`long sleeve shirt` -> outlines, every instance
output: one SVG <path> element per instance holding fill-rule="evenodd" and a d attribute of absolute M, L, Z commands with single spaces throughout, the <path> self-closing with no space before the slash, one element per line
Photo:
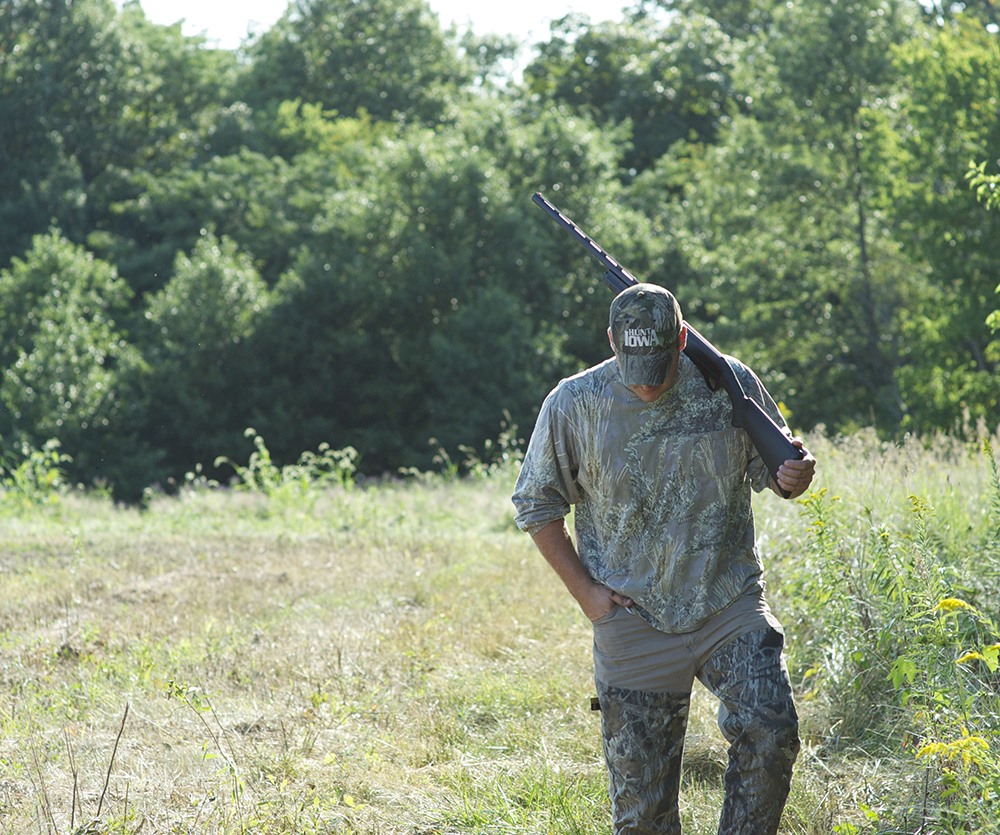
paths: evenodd
<path fill-rule="evenodd" d="M 614 358 L 560 382 L 543 402 L 513 494 L 517 527 L 531 534 L 574 511 L 576 547 L 582 563 L 594 579 L 636 602 L 638 612 L 657 629 L 673 633 L 692 631 L 755 586 L 762 589 L 762 565 L 756 546 L 750 491 L 765 488 L 770 475 L 744 432 L 731 426 L 732 407 L 725 390 L 711 391 L 693 362 L 681 354 L 677 381 L 656 401 L 646 404 L 624 386 Z M 734 358 L 727 358 L 748 394 L 786 431 L 785 423 L 774 402 L 752 371 Z"/>

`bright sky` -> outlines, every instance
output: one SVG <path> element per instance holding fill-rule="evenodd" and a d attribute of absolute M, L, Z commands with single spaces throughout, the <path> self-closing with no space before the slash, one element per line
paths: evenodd
<path fill-rule="evenodd" d="M 593 22 L 621 19 L 621 9 L 631 4 L 625 0 L 429 0 L 430 5 L 445 26 L 453 22 L 463 31 L 469 24 L 476 33 L 514 34 L 526 41 L 541 40 L 547 38 L 549 22 L 571 12 L 587 14 Z M 249 33 L 267 30 L 281 15 L 289 4 L 287 0 L 139 0 L 147 17 L 155 23 L 168 25 L 184 20 L 182 31 L 188 35 L 204 35 L 212 42 L 223 48 L 236 48 Z"/>

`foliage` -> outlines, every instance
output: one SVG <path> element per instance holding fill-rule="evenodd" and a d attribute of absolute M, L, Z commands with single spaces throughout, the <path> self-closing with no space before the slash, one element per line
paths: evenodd
<path fill-rule="evenodd" d="M 234 448 L 242 432 L 240 400 L 250 381 L 246 375 L 251 369 L 246 343 L 252 338 L 259 322 L 265 317 L 270 302 L 268 290 L 247 256 L 239 251 L 233 241 L 208 234 L 200 239 L 189 256 L 178 256 L 172 277 L 165 286 L 149 297 L 145 308 L 147 361 L 152 370 L 147 379 L 150 423 L 145 433 L 158 447 L 168 450 L 172 458 L 200 463 L 210 461 L 218 450 Z"/>
<path fill-rule="evenodd" d="M 970 187 L 974 189 L 977 199 L 990 208 L 1000 208 L 1000 175 L 990 175 L 986 173 L 986 162 L 976 164 L 970 162 L 966 177 L 969 182 Z"/>
<path fill-rule="evenodd" d="M 38 3 L 14 2 L 0 5 L 0 97 L 2 142 L 5 158 L 0 174 L 4 195 L 0 215 L 5 233 L 0 249 L 0 265 L 26 250 L 32 238 L 54 223 L 77 237 L 98 219 L 90 215 L 89 194 L 120 148 L 119 115 L 128 98 L 125 75 L 119 72 L 123 48 L 115 23 L 115 9 L 111 0 L 95 0 L 81 5 L 44 0 Z"/>
<path fill-rule="evenodd" d="M 990 208 L 1000 209 L 1000 175 L 987 175 L 986 170 L 986 162 L 977 164 L 971 162 L 967 176 L 970 187 L 974 189 L 978 200 Z M 994 334 L 1000 331 L 1000 310 L 995 310 L 987 316 L 986 323 Z M 997 284 L 996 293 L 1000 296 L 1000 284 Z"/>
<path fill-rule="evenodd" d="M 492 437 L 504 414 L 528 433 L 543 395 L 558 379 L 606 357 L 607 296 L 593 264 L 530 206 L 530 194 L 541 190 L 637 276 L 675 288 L 688 318 L 716 345 L 750 363 L 783 406 L 797 430 L 873 427 L 885 437 L 959 431 L 1000 414 L 996 288 L 999 213 L 988 210 L 996 163 L 1000 58 L 992 14 L 980 4 L 929 4 L 908 0 L 805 1 L 641 0 L 607 23 L 567 14 L 520 58 L 511 39 L 445 31 L 425 0 L 294 0 L 278 23 L 231 53 L 147 20 L 137 1 L 18 2 L 0 4 L 0 270 L 56 270 L 61 295 L 44 302 L 29 282 L 5 278 L 0 433 L 34 445 L 60 440 L 74 481 L 111 486 L 120 499 L 179 483 L 189 471 L 214 479 L 211 462 L 219 450 L 239 457 L 244 426 L 258 426 L 281 466 L 322 442 L 358 449 L 357 467 L 366 474 L 431 469 L 436 455 L 454 462 Z M 101 308 L 62 305 L 74 286 L 96 281 Z M 22 319 L 41 303 L 45 326 Z"/>
<path fill-rule="evenodd" d="M 1000 349 L 984 320 L 984 308 L 996 293 L 995 242 L 1000 231 L 1000 213 L 983 211 L 964 181 L 969 159 L 987 159 L 1000 142 L 1000 122 L 990 101 L 1000 97 L 1000 43 L 970 16 L 964 16 L 927 38 L 913 39 L 896 51 L 896 60 L 905 80 L 897 117 L 899 152 L 893 163 L 900 169 L 893 177 L 892 199 L 899 242 L 929 267 L 927 303 L 916 305 L 908 327 L 907 342 L 922 346 L 902 384 L 916 428 L 931 425 L 945 427 L 958 419 L 957 407 L 991 420 L 1000 410 L 1000 392 L 996 372 Z M 907 390 L 922 392 L 922 398 L 908 394 Z"/>
<path fill-rule="evenodd" d="M 383 121 L 415 120 L 422 124 L 434 124 L 447 115 L 449 93 L 471 80 L 471 73 L 450 41 L 446 39 L 424 0 L 368 0 L 362 3 L 345 0 L 293 0 L 284 16 L 250 48 L 251 65 L 246 80 L 249 103 L 257 107 L 297 99 L 352 117 L 366 113 Z"/>
<path fill-rule="evenodd" d="M 872 117 L 872 102 L 889 94 L 896 76 L 885 59 L 892 45 L 910 36 L 909 20 L 894 4 L 885 10 L 878 0 L 779 8 L 740 78 L 752 103 L 747 114 L 734 119 L 713 146 L 688 150 L 691 162 L 681 193 L 668 206 L 665 227 L 674 230 L 677 247 L 691 274 L 691 314 L 707 318 L 706 336 L 746 360 L 778 390 L 799 425 L 876 426 L 891 432 L 900 426 L 905 410 L 894 375 L 900 356 L 903 299 L 917 297 L 923 292 L 875 204 L 882 189 L 886 139 L 877 119 Z M 676 167 L 664 159 L 663 174 L 653 172 L 657 183 Z M 802 398 L 803 386 L 813 393 Z"/>
<path fill-rule="evenodd" d="M 126 311 L 130 292 L 112 265 L 101 261 L 53 231 L 36 237 L 24 260 L 14 259 L 10 269 L 0 271 L 0 308 L 6 313 L 0 325 L 0 406 L 0 434 L 38 448 L 56 438 L 71 458 L 73 479 L 120 481 L 123 488 L 135 488 L 128 466 L 145 467 L 149 462 L 145 444 L 135 438 L 136 414 L 142 406 L 137 385 L 144 367 L 136 349 L 127 341 L 117 318 Z M 121 459 L 132 454 L 132 462 Z"/>
<path fill-rule="evenodd" d="M 350 447 L 339 450 L 331 449 L 328 444 L 321 444 L 316 452 L 303 452 L 296 464 L 277 466 L 263 438 L 251 427 L 244 432 L 245 436 L 252 439 L 255 449 L 244 466 L 237 464 L 225 457 L 218 458 L 215 463 L 217 467 L 223 464 L 229 465 L 235 472 L 237 489 L 262 494 L 270 499 L 300 498 L 311 490 L 332 487 L 347 489 L 353 486 L 357 451 Z"/>
<path fill-rule="evenodd" d="M 561 341 L 551 323 L 562 307 L 555 286 L 510 287 L 511 241 L 519 241 L 520 258 L 541 260 L 542 239 L 523 232 L 516 193 L 500 162 L 508 155 L 521 158 L 520 164 L 549 168 L 550 175 L 581 182 L 604 169 L 611 150 L 596 131 L 581 132 L 582 122 L 554 112 L 527 129 L 502 112 L 494 124 L 469 123 L 470 139 L 414 127 L 379 145 L 379 177 L 361 176 L 343 184 L 314 219 L 312 240 L 297 251 L 295 263 L 276 285 L 271 313 L 253 343 L 254 355 L 266 359 L 269 373 L 259 375 L 251 388 L 256 424 L 285 461 L 303 442 L 311 446 L 325 439 L 358 447 L 364 470 L 376 473 L 429 465 L 428 439 L 434 436 L 452 452 L 461 444 L 477 445 L 492 434 L 506 407 L 518 422 L 534 408 L 547 383 L 559 373 Z M 544 158 L 532 145 L 539 132 L 565 138 Z M 345 397 L 347 392 L 365 392 L 364 397 Z M 502 405 L 495 391 L 505 392 Z"/>
<path fill-rule="evenodd" d="M 663 23 L 651 14 L 637 14 L 634 20 L 622 25 L 606 24 L 590 26 L 583 17 L 568 15 L 553 24 L 550 40 L 540 46 L 537 56 L 524 70 L 526 92 L 538 100 L 564 102 L 575 111 L 590 114 L 600 124 L 630 126 L 632 147 L 623 154 L 622 165 L 635 173 L 647 169 L 677 141 L 713 142 L 724 119 L 738 111 L 739 97 L 730 78 L 735 60 L 732 44 L 713 19 L 694 13 Z"/>
<path fill-rule="evenodd" d="M 70 457 L 59 451 L 59 441 L 49 440 L 39 449 L 35 449 L 24 443 L 16 450 L 4 449 L 0 464 L 0 509 L 17 511 L 32 506 L 55 502 L 68 487 L 63 466 L 70 461 Z"/>
<path fill-rule="evenodd" d="M 1000 599 L 996 582 L 1000 579 L 1000 481 L 991 441 L 986 439 L 979 461 L 968 450 L 952 449 L 953 466 L 970 466 L 990 474 L 980 497 L 958 516 L 942 494 L 940 511 L 928 496 L 908 495 L 908 511 L 892 522 L 869 506 L 860 508 L 821 489 L 800 501 L 810 523 L 805 558 L 784 577 L 795 580 L 783 589 L 797 612 L 793 672 L 805 685 L 806 716 L 819 717 L 830 730 L 824 744 L 829 754 L 854 744 L 904 752 L 914 769 L 924 769 L 919 790 L 867 809 L 872 828 L 842 831 L 884 832 L 915 827 L 940 832 L 987 831 L 995 820 L 995 804 L 1000 801 L 996 742 L 1000 704 L 996 690 L 1000 631 L 992 615 Z"/>

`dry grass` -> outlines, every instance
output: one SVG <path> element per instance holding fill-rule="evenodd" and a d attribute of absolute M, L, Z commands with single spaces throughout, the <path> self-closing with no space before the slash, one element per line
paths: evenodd
<path fill-rule="evenodd" d="M 272 498 L 220 491 L 157 499 L 145 512 L 114 507 L 98 498 L 68 497 L 51 507 L 4 517 L 0 547 L 0 685 L 10 698 L 0 709 L 0 831 L 7 833 L 137 832 L 150 833 L 597 833 L 609 831 L 604 769 L 599 757 L 599 716 L 591 712 L 590 629 L 552 573 L 510 520 L 510 475 L 459 482 L 438 479 Z M 808 746 L 801 759 L 783 833 L 819 835 L 856 812 L 859 788 L 884 781 L 874 770 L 859 782 L 859 772 L 873 763 L 837 766 Z M 725 755 L 711 699 L 699 690 L 693 707 L 682 808 L 687 834 L 715 832 Z M 776 503 L 761 519 L 762 540 L 779 553 L 799 534 L 803 523 L 794 505 Z"/>
<path fill-rule="evenodd" d="M 4 832 L 68 832 L 97 815 L 129 832 L 143 822 L 145 831 L 447 831 L 450 820 L 476 815 L 483 778 L 506 784 L 504 776 L 548 772 L 558 783 L 601 782 L 594 753 L 596 722 L 585 708 L 590 693 L 586 632 L 519 534 L 514 534 L 498 496 L 470 487 L 413 485 L 311 497 L 305 510 L 292 503 L 276 511 L 258 496 L 213 494 L 156 502 L 147 513 L 115 509 L 81 498 L 10 525 L 0 560 L 6 594 L 1 608 L 0 675 L 11 698 L 0 745 L 0 801 Z M 123 734 L 110 769 L 110 757 L 127 708 Z"/>

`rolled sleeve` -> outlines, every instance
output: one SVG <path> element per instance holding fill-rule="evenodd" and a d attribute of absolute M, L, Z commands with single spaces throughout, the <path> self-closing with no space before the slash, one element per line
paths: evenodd
<path fill-rule="evenodd" d="M 561 429 L 564 422 L 557 388 L 545 400 L 538 416 L 515 487 L 512 499 L 516 512 L 514 520 L 519 529 L 533 535 L 552 522 L 565 518 L 578 498 L 573 457 Z"/>

